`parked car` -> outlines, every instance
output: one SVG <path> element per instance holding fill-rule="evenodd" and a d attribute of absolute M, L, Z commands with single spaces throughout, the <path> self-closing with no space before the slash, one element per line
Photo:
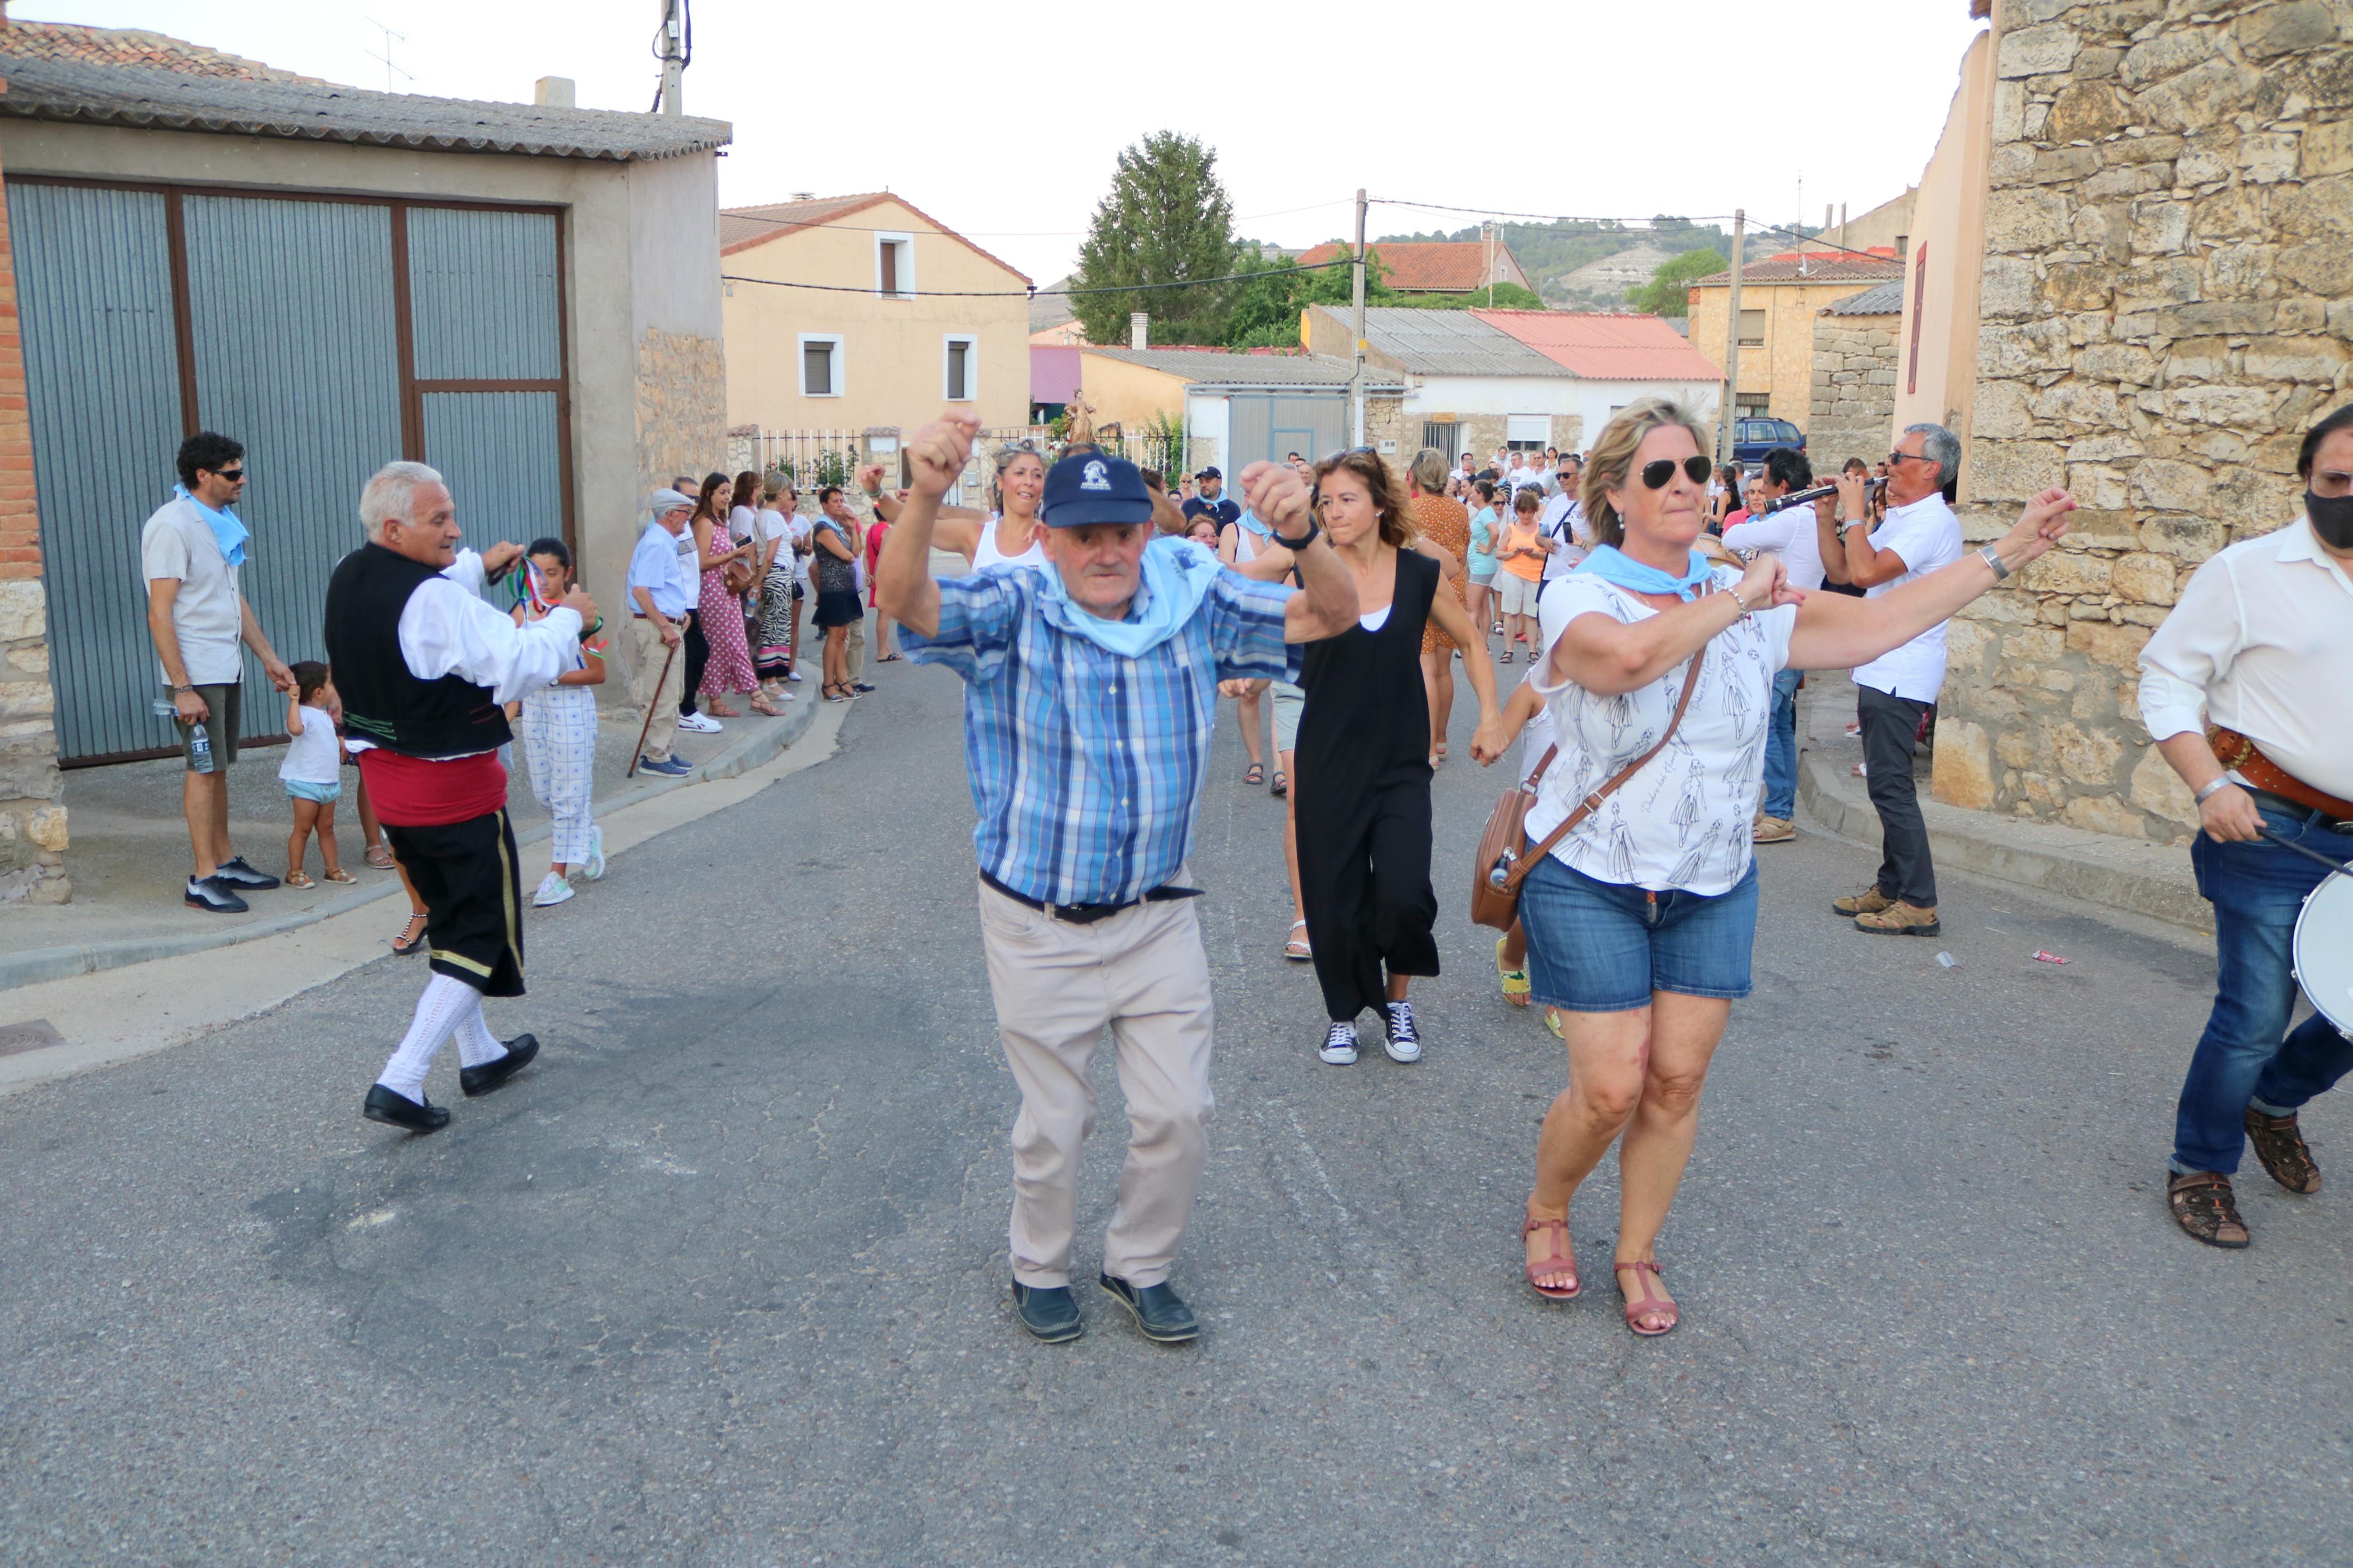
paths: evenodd
<path fill-rule="evenodd" d="M 1760 461 L 1772 450 L 1784 447 L 1805 450 L 1806 437 L 1797 426 L 1788 421 L 1767 417 L 1744 417 L 1736 421 L 1733 460 L 1744 464 Z"/>

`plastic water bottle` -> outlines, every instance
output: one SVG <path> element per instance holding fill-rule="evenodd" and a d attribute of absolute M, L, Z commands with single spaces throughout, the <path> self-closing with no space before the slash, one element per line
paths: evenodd
<path fill-rule="evenodd" d="M 190 748 L 192 771 L 203 774 L 209 774 L 215 771 L 207 728 L 195 724 L 191 729 Z"/>

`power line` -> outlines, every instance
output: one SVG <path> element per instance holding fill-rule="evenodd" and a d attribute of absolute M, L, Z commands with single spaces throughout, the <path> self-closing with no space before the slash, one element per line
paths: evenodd
<path fill-rule="evenodd" d="M 1633 218 L 1506 212 L 1493 209 L 1408 201 L 1390 198 L 1372 198 L 1374 204 L 1423 210 L 1453 212 L 1494 218 L 1507 218 L 1536 222 L 1588 224 L 1658 229 L 1662 223 L 1689 225 L 1719 224 L 1729 220 L 1733 215 L 1660 215 L 1648 218 Z M 1785 236 L 1805 246 L 1812 246 L 1882 262 L 1890 258 L 1868 250 L 1857 250 L 1795 229 L 1751 220 L 1754 231 Z"/>
<path fill-rule="evenodd" d="M 1034 287 L 1026 290 L 883 290 L 859 285 L 829 285 L 722 274 L 722 280 L 814 290 L 889 295 L 893 298 L 1007 298 L 1033 299 L 1044 296 L 1070 296 L 1125 293 L 1187 288 L 1329 269 L 1354 265 L 1351 258 L 1309 266 L 1297 266 L 1177 281 L 1064 289 Z"/>
<path fill-rule="evenodd" d="M 904 234 L 908 231 L 902 226 L 860 226 L 835 223 L 821 218 L 809 220 L 756 216 L 757 209 L 722 209 L 722 217 L 737 217 L 744 221 L 771 224 L 780 227 L 821 227 L 850 232 Z M 1050 231 L 990 231 L 946 230 L 950 237 L 970 239 L 1021 237 L 1083 237 L 1090 230 Z M 1233 216 L 1229 221 L 1235 225 L 1348 205 L 1348 197 L 1333 201 L 1271 212 Z"/>

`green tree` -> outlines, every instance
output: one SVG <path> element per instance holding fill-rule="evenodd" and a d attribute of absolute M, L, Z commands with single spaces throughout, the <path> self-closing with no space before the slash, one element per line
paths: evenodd
<path fill-rule="evenodd" d="M 1220 278 L 1234 270 L 1231 201 L 1215 172 L 1216 153 L 1194 138 L 1166 131 L 1149 134 L 1120 153 L 1111 189 L 1094 211 L 1074 277 L 1074 287 L 1116 291 L 1074 295 L 1071 303 L 1091 342 L 1113 345 L 1126 342 L 1131 311 L 1149 311 L 1155 342 L 1213 343 L 1224 341 L 1229 286 L 1205 282 L 1197 287 L 1137 289 L 1138 285 L 1163 285 Z"/>
<path fill-rule="evenodd" d="M 1293 265 L 1279 252 L 1270 252 L 1254 241 L 1237 246 L 1229 270 L 1235 274 L 1260 272 L 1270 274 L 1232 285 L 1224 344 L 1230 347 L 1298 347 L 1301 310 L 1313 304 L 1347 307 L 1353 300 L 1352 269 L 1344 264 L 1314 269 L 1282 270 Z M 1376 252 L 1368 252 L 1366 270 L 1367 304 L 1391 304 L 1398 301 L 1385 281 L 1386 271 Z"/>
<path fill-rule="evenodd" d="M 1637 310 L 1666 317 L 1684 317 L 1688 310 L 1689 286 L 1694 280 L 1725 271 L 1729 264 L 1715 249 L 1685 251 L 1659 265 L 1649 283 L 1628 290 L 1627 298 Z"/>
<path fill-rule="evenodd" d="M 1468 294 L 1455 295 L 1417 294 L 1399 295 L 1385 303 L 1411 308 L 1432 310 L 1544 310 L 1549 308 L 1536 293 L 1518 284 L 1496 283 L 1491 290 L 1483 287 Z"/>

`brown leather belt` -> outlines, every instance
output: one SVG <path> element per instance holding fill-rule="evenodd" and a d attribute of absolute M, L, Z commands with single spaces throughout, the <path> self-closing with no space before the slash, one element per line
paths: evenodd
<path fill-rule="evenodd" d="M 2339 798 L 2302 782 L 2278 766 L 2249 737 L 2233 731 L 2217 726 L 2209 729 L 2206 738 L 2216 758 L 2225 768 L 2236 771 L 2252 787 L 2342 821 L 2353 818 L 2353 802 Z"/>

